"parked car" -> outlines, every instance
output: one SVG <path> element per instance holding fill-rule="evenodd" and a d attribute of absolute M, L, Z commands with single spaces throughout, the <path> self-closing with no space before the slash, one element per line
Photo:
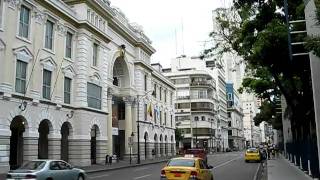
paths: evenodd
<path fill-rule="evenodd" d="M 190 149 L 186 150 L 185 155 L 194 155 L 192 156 L 197 157 L 201 158 L 207 162 L 207 153 L 205 149 L 201 149 L 200 148 L 196 149 Z"/>
<path fill-rule="evenodd" d="M 25 179 L 44 180 L 78 180 L 84 180 L 86 179 L 86 175 L 85 171 L 77 168 L 72 167 L 71 165 L 61 160 L 34 160 L 25 163 L 19 168 L 15 170 L 10 170 L 7 175 L 7 180 Z"/>
<path fill-rule="evenodd" d="M 213 180 L 212 168 L 214 167 L 207 165 L 207 164 L 203 159 L 199 158 L 189 157 L 191 158 L 181 157 L 179 158 L 174 158 L 168 161 L 167 165 L 161 170 L 161 174 L 160 179 L 163 180 L 189 180 L 194 179 L 209 180 Z"/>

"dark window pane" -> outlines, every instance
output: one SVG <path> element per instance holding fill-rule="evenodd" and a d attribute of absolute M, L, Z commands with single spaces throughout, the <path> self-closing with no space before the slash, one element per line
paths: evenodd
<path fill-rule="evenodd" d="M 43 98 L 48 99 L 52 98 L 51 97 L 51 76 L 52 72 L 47 70 L 44 70 L 43 73 Z"/>
<path fill-rule="evenodd" d="M 23 94 L 25 93 L 26 81 L 26 75 L 27 63 L 19 60 L 17 60 L 16 69 L 16 81 L 15 88 L 16 92 L 23 93 Z"/>
<path fill-rule="evenodd" d="M 64 103 L 69 104 L 70 104 L 71 100 L 71 79 L 66 77 L 65 77 L 64 84 Z"/>
<path fill-rule="evenodd" d="M 68 58 L 71 58 L 72 54 L 72 34 L 69 32 L 67 32 L 66 39 L 66 50 L 65 54 L 66 52 L 65 56 Z"/>
<path fill-rule="evenodd" d="M 27 7 L 22 5 L 21 8 L 20 12 L 19 25 L 19 36 L 26 38 L 28 38 L 29 34 L 29 25 L 30 11 Z"/>
<path fill-rule="evenodd" d="M 97 109 L 101 109 L 101 94 L 102 88 L 96 85 L 91 83 L 87 83 L 87 97 L 88 107 L 96 108 Z"/>
<path fill-rule="evenodd" d="M 54 25 L 51 21 L 47 21 L 46 23 L 46 27 L 45 42 L 45 48 L 50 49 L 52 50 L 53 48 L 53 25 Z"/>

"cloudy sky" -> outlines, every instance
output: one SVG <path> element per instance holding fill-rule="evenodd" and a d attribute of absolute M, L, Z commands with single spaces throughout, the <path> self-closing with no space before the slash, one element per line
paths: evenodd
<path fill-rule="evenodd" d="M 125 13 L 130 22 L 135 22 L 142 26 L 145 33 L 152 41 L 152 45 L 157 51 L 152 57 L 152 62 L 160 62 L 165 67 L 169 67 L 171 59 L 182 54 L 189 56 L 196 56 L 203 50 L 206 40 L 208 40 L 208 35 L 212 29 L 212 11 L 218 7 L 225 7 L 228 0 L 199 0 L 195 1 L 187 0 L 111 0 L 111 5 L 118 7 Z"/>

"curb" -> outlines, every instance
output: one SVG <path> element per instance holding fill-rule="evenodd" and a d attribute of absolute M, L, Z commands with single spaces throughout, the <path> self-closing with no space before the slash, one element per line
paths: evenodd
<path fill-rule="evenodd" d="M 254 180 L 263 180 L 264 171 L 266 166 L 266 162 L 263 162 L 259 164 L 259 167 L 258 167 L 253 179 Z"/>
<path fill-rule="evenodd" d="M 286 162 L 292 167 L 298 171 L 302 172 L 305 176 L 307 178 L 305 179 L 313 180 L 315 179 L 311 177 L 297 166 L 293 163 L 291 162 L 287 159 L 283 157 Z"/>
<path fill-rule="evenodd" d="M 121 169 L 130 168 L 138 167 L 143 166 L 154 164 L 155 164 L 161 163 L 166 162 L 170 159 L 165 159 L 167 160 L 158 161 L 154 162 L 146 163 L 139 164 L 127 165 L 111 168 L 100 169 L 94 170 L 87 170 L 89 171 L 85 170 L 85 171 L 87 174 L 101 172 L 112 171 Z"/>

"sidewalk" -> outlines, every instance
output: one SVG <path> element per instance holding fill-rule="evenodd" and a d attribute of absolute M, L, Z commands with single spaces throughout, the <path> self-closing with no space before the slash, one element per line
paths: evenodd
<path fill-rule="evenodd" d="M 287 160 L 283 158 L 283 156 L 278 157 L 280 158 L 268 160 L 267 162 L 268 180 L 312 180 L 312 178 L 310 177 L 302 171 L 292 164 Z"/>
<path fill-rule="evenodd" d="M 161 163 L 166 162 L 171 158 L 164 158 L 162 159 L 145 160 L 141 160 L 141 164 L 137 164 L 136 160 L 133 160 L 131 164 L 130 163 L 129 161 L 120 161 L 116 163 L 112 163 L 112 165 L 105 165 L 99 164 L 88 166 L 82 167 L 78 167 L 86 171 L 86 173 L 91 173 L 104 171 L 108 171 L 120 169 L 132 167 L 135 167 L 147 165 Z"/>

